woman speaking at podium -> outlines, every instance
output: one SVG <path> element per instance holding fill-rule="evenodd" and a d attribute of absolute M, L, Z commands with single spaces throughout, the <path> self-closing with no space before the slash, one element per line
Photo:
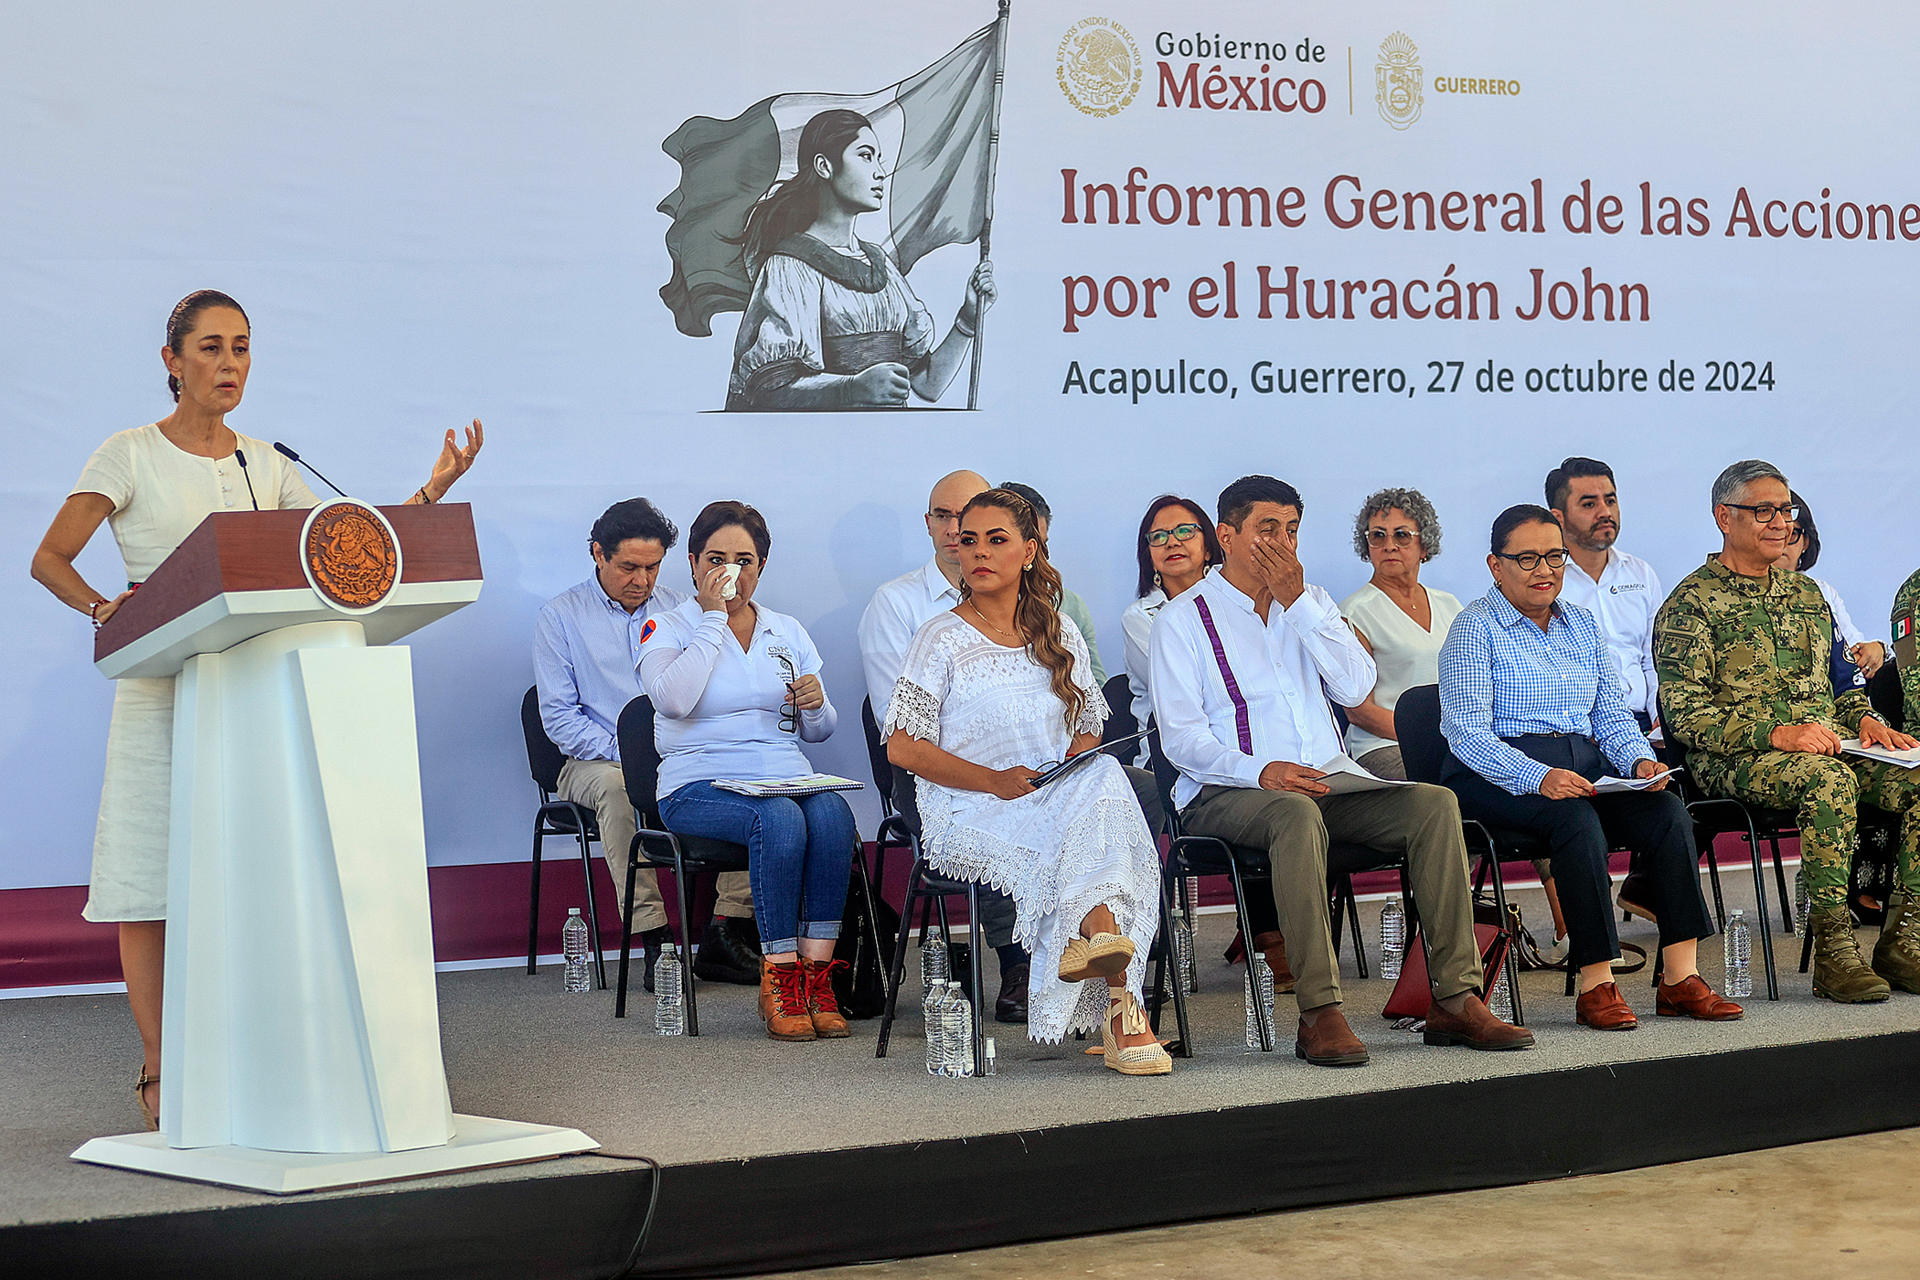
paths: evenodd
<path fill-rule="evenodd" d="M 200 289 L 180 301 L 171 313 L 161 354 L 176 408 L 157 422 L 114 434 L 94 452 L 35 553 L 32 575 L 62 601 L 102 626 L 141 583 L 211 512 L 309 508 L 319 502 L 288 459 L 266 442 L 234 431 L 224 419 L 242 400 L 250 366 L 250 323 L 238 303 L 224 293 Z M 148 1130 L 157 1127 L 168 850 L 174 677 L 121 679 L 117 681 L 85 919 L 118 922 L 120 956 L 132 1010 L 142 1038 L 144 1058 L 135 1088 Z M 126 567 L 127 589 L 104 595 L 83 580 L 73 563 L 104 520 L 110 523 Z M 407 504 L 436 502 L 471 465 L 483 442 L 481 422 L 475 419 L 461 448 L 449 429 L 427 481 L 407 499 Z"/>

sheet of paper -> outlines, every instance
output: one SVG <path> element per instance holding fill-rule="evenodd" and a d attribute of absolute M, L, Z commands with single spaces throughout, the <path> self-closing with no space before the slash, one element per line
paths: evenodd
<path fill-rule="evenodd" d="M 1674 776 L 1683 771 L 1677 770 L 1666 770 L 1647 778 L 1628 779 L 1616 777 L 1604 777 L 1594 781 L 1595 792 L 1602 795 L 1644 791 L 1656 785 L 1663 780 Z"/>
<path fill-rule="evenodd" d="M 1315 767 L 1323 776 L 1321 780 L 1329 787 L 1329 794 L 1335 795 L 1404 786 L 1416 785 L 1409 781 L 1382 778 L 1370 772 L 1344 752 Z"/>
<path fill-rule="evenodd" d="M 1863 746 L 1859 739 L 1843 739 L 1841 745 L 1843 753 L 1877 761 L 1896 764 L 1909 769 L 1920 768 L 1920 748 L 1893 750 L 1887 748 Z"/>

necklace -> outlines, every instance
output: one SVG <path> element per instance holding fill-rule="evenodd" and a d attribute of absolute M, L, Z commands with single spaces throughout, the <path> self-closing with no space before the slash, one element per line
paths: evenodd
<path fill-rule="evenodd" d="M 998 627 L 986 618 L 973 601 L 969 599 L 968 604 L 973 610 L 978 619 L 997 634 L 1008 637 L 1017 641 L 1018 637 L 1017 633 L 1004 630 Z"/>

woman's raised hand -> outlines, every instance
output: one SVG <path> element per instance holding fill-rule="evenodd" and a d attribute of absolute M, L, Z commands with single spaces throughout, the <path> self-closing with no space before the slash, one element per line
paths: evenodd
<path fill-rule="evenodd" d="M 484 433 L 481 421 L 476 417 L 466 432 L 467 442 L 464 448 L 459 446 L 453 428 L 446 432 L 441 450 L 433 465 L 429 481 L 423 488 L 424 495 L 434 502 L 440 501 L 455 482 L 469 470 L 481 449 L 484 441 Z"/>

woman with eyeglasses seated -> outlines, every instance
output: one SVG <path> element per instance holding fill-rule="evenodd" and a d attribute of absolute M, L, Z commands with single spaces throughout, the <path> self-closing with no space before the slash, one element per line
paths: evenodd
<path fill-rule="evenodd" d="M 1140 728 L 1145 728 L 1152 712 L 1149 684 L 1149 639 L 1153 622 L 1161 607 L 1199 582 L 1208 568 L 1224 559 L 1214 528 L 1196 502 L 1165 493 L 1152 501 L 1141 521 L 1135 549 L 1139 575 L 1135 599 L 1122 614 L 1125 665 L 1133 713 Z M 1143 746 L 1136 763 L 1147 764 L 1147 749 Z"/>
<path fill-rule="evenodd" d="M 825 741 L 835 730 L 837 715 L 820 682 L 821 659 L 808 633 L 796 619 L 753 602 L 770 548 L 770 535 L 761 513 L 743 502 L 710 503 L 693 522 L 688 539 L 696 597 L 642 630 L 637 677 L 656 710 L 656 741 L 661 757 L 657 795 L 660 817 L 671 831 L 746 845 L 749 881 L 763 941 L 760 1011 L 772 1038 L 794 1042 L 849 1035 L 832 987 L 833 953 L 845 907 L 855 835 L 854 817 L 842 796 L 831 791 L 797 798 L 745 796 L 715 787 L 715 780 L 780 779 L 815 772 L 798 743 Z"/>
<path fill-rule="evenodd" d="M 1173 1063 L 1150 1029 L 1140 1003 L 1146 956 L 1158 925 L 1160 862 L 1132 789 L 1119 763 L 1097 752 L 1105 709 L 1079 629 L 1060 612 L 1061 579 L 1048 561 L 1034 508 L 1016 492 L 995 488 L 973 498 L 963 511 L 960 533 L 961 603 L 921 626 L 908 650 L 882 726 L 890 761 L 914 775 L 926 857 L 941 874 L 996 886 L 1015 901 L 1015 939 L 1031 952 L 1028 1029 L 1032 1040 L 1055 1044 L 1070 1030 L 1102 1027 L 1105 1066 L 1126 1075 L 1166 1075 Z M 1072 771 L 1036 789 L 1035 780 L 1049 763 L 1094 752 Z"/>
<path fill-rule="evenodd" d="M 1372 566 L 1372 578 L 1340 603 L 1340 611 L 1374 660 L 1378 675 L 1372 694 L 1360 705 L 1346 709 L 1350 725 L 1346 738 L 1349 754 L 1375 775 L 1394 780 L 1407 779 L 1394 724 L 1394 711 L 1400 695 L 1410 688 L 1435 683 L 1440 646 L 1463 606 L 1452 594 L 1420 583 L 1421 566 L 1441 553 L 1441 528 L 1431 503 L 1418 490 L 1387 487 L 1367 497 L 1355 520 L 1353 544 L 1357 555 Z"/>
<path fill-rule="evenodd" d="M 1437 663 L 1443 734 L 1450 749 L 1442 779 L 1458 795 L 1462 817 L 1537 836 L 1547 843 L 1571 942 L 1568 963 L 1578 968 L 1577 1022 L 1601 1030 L 1631 1030 L 1638 1022 L 1614 981 L 1611 961 L 1620 954 L 1610 895 L 1608 849 L 1622 846 L 1638 852 L 1658 920 L 1662 967 L 1655 1012 L 1710 1021 L 1739 1019 L 1743 1009 L 1715 993 L 1697 972 L 1697 941 L 1714 933 L 1699 887 L 1691 821 L 1622 698 L 1618 671 L 1591 613 L 1559 600 L 1567 554 L 1561 525 L 1551 511 L 1526 503 L 1507 509 L 1493 523 L 1488 563 L 1495 587 L 1464 608 L 1447 635 Z M 1646 790 L 1599 795 L 1593 783 L 1605 777 L 1655 779 Z"/>
<path fill-rule="evenodd" d="M 1854 665 L 1863 679 L 1870 680 L 1888 660 L 1889 650 L 1885 642 L 1869 639 L 1853 620 L 1837 590 L 1827 581 L 1810 574 L 1820 555 L 1821 544 L 1816 523 L 1809 507 L 1797 492 L 1790 492 L 1794 513 L 1786 544 L 1776 563 L 1779 568 L 1807 574 L 1819 589 L 1833 617 L 1835 639 L 1840 642 L 1846 661 Z"/>

